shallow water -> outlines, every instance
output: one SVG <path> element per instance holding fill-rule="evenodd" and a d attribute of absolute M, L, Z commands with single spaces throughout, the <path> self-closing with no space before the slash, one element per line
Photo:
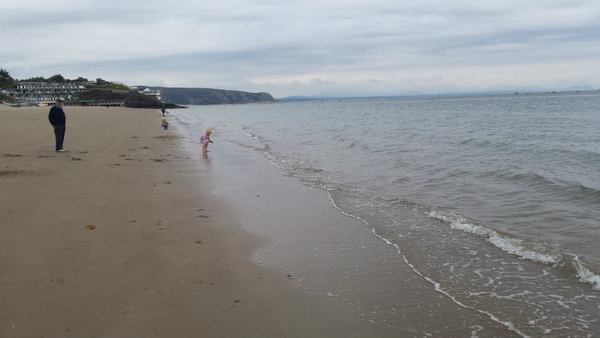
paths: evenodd
<path fill-rule="evenodd" d="M 466 307 L 488 314 L 525 335 L 584 336 L 600 333 L 600 280 L 598 276 L 600 257 L 600 233 L 600 94 L 595 93 L 498 96 L 329 100 L 325 101 L 260 105 L 195 107 L 174 112 L 173 119 L 197 138 L 205 127 L 215 127 L 214 141 L 238 144 L 241 150 L 260 152 L 284 173 L 312 186 L 327 190 L 333 204 L 343 212 L 359 218 L 388 244 L 395 245 L 408 264 L 440 291 Z"/>

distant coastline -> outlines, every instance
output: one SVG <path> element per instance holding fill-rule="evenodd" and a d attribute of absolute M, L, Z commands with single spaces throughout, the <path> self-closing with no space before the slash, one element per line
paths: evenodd
<path fill-rule="evenodd" d="M 17 106 L 24 105 L 45 105 L 52 104 L 57 98 L 62 98 L 68 106 L 121 106 L 133 108 L 147 108 L 151 109 L 164 108 L 186 108 L 178 104 L 189 105 L 238 104 L 272 102 L 276 101 L 271 94 L 264 92 L 252 93 L 243 91 L 207 88 L 187 88 L 155 87 L 143 85 L 135 86 L 129 86 L 119 82 L 107 81 L 101 78 L 91 81 L 83 77 L 68 79 L 59 74 L 46 78 L 38 76 L 26 79 L 17 79 L 12 77 L 8 70 L 0 68 L 0 103 L 9 103 Z"/>
<path fill-rule="evenodd" d="M 193 88 L 171 87 L 147 87 L 151 89 L 160 90 L 162 95 L 163 100 L 184 105 L 205 105 L 228 104 L 266 103 L 271 103 L 276 101 L 271 94 L 264 92 L 254 93 L 236 90 L 231 90 L 208 88 Z"/>
<path fill-rule="evenodd" d="M 423 98 L 457 98 L 476 97 L 499 96 L 511 96 L 520 95 L 524 96 L 531 95 L 581 94 L 589 93 L 594 94 L 599 93 L 600 89 L 591 89 L 589 90 L 568 90 L 546 91 L 500 91 L 478 92 L 453 93 L 425 94 L 388 95 L 342 96 L 289 96 L 277 98 L 277 102 L 295 102 L 318 101 L 343 100 L 351 100 L 358 99 L 362 100 L 367 99 L 398 99 L 402 98 L 406 99 Z"/>

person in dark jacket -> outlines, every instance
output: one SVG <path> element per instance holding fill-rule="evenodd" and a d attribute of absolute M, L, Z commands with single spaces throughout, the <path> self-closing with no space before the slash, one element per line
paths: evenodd
<path fill-rule="evenodd" d="M 63 99 L 58 98 L 55 103 L 55 104 L 50 110 L 48 117 L 49 121 L 53 127 L 55 136 L 56 143 L 55 150 L 58 152 L 64 152 L 63 145 L 65 133 L 66 123 L 66 118 L 65 114 L 63 110 Z"/>

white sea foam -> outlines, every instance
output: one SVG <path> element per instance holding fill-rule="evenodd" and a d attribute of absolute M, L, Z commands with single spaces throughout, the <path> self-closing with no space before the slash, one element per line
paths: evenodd
<path fill-rule="evenodd" d="M 590 284 L 594 290 L 600 290 L 600 276 L 595 274 L 582 263 L 576 255 L 573 260 L 576 271 L 576 275 L 579 279 L 582 282 Z"/>
<path fill-rule="evenodd" d="M 432 211 L 427 214 L 433 218 L 439 219 L 449 223 L 451 228 L 482 237 L 495 246 L 504 251 L 522 258 L 546 264 L 556 264 L 561 259 L 560 255 L 556 254 L 542 252 L 531 249 L 526 246 L 527 243 L 521 239 L 509 237 L 501 234 L 491 229 L 482 226 L 469 223 L 465 218 L 452 215 L 444 215 L 436 211 Z"/>
<path fill-rule="evenodd" d="M 411 270 L 420 277 L 431 284 L 435 291 L 445 296 L 460 307 L 474 311 L 487 316 L 492 320 L 506 327 L 510 331 L 514 332 L 524 338 L 530 338 L 525 333 L 516 328 L 512 322 L 503 320 L 492 313 L 464 303 L 442 288 L 440 283 L 425 275 L 418 270 L 408 259 L 402 252 L 399 245 L 392 242 L 378 233 L 374 227 L 372 226 L 363 218 L 347 212 L 338 206 L 334 200 L 330 190 L 324 189 L 328 192 L 328 197 L 333 207 L 346 216 L 360 221 L 370 228 L 373 235 L 381 240 L 388 245 L 396 249 L 397 253 Z"/>

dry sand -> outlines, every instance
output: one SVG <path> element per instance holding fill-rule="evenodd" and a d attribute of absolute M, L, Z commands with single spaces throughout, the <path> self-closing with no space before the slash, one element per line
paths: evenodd
<path fill-rule="evenodd" d="M 251 257 L 263 240 L 244 231 L 223 204 L 213 199 L 198 180 L 201 169 L 183 153 L 178 138 L 161 138 L 159 115 L 156 111 L 119 108 L 66 108 L 68 122 L 64 153 L 53 152 L 53 135 L 47 120 L 47 108 L 12 108 L 0 105 L 0 321 L 0 337 L 312 337 L 327 336 L 354 337 L 395 336 L 393 332 L 360 319 L 356 311 L 333 298 L 314 295 L 302 290 L 283 272 L 268 269 L 254 264 Z"/>

